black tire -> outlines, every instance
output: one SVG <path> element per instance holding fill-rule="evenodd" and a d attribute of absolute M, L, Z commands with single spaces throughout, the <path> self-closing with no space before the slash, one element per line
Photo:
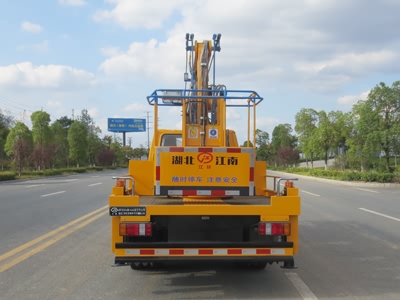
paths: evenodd
<path fill-rule="evenodd" d="M 141 262 L 132 262 L 130 265 L 131 269 L 136 270 L 142 270 L 144 266 L 143 265 Z"/>
<path fill-rule="evenodd" d="M 239 268 L 258 270 L 262 270 L 266 267 L 267 263 L 268 262 L 237 262 L 236 261 L 235 266 Z"/>
<path fill-rule="evenodd" d="M 258 262 L 250 264 L 250 268 L 257 270 L 261 270 L 265 269 L 265 268 L 267 264 L 267 262 Z"/>

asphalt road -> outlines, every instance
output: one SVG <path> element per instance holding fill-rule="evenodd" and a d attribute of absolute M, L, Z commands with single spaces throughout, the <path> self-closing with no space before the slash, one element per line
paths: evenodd
<path fill-rule="evenodd" d="M 0 183 L 0 300 L 35 299 L 263 299 L 400 299 L 400 188 L 355 187 L 303 179 L 296 183 L 302 197 L 302 213 L 300 221 L 300 252 L 296 259 L 297 270 L 282 270 L 276 264 L 261 271 L 253 271 L 235 268 L 229 265 L 174 265 L 165 268 L 148 271 L 134 271 L 127 267 L 110 267 L 114 260 L 110 250 L 110 222 L 106 206 L 113 182 L 111 178 L 116 172 L 105 171 L 95 173 L 22 181 Z"/>

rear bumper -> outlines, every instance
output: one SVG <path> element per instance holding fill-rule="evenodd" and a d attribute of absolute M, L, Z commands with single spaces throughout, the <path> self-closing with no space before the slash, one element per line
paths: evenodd
<path fill-rule="evenodd" d="M 237 256 L 205 257 L 131 257 L 121 256 L 123 257 L 115 256 L 115 264 L 129 264 L 135 262 L 189 262 L 197 262 L 201 261 L 208 262 L 250 262 L 248 263 L 266 262 L 270 263 L 277 262 L 277 263 L 281 262 L 286 263 L 284 262 L 292 263 L 294 260 L 293 256 L 281 256 L 259 257 L 241 257 Z"/>
<path fill-rule="evenodd" d="M 151 262 L 156 261 L 160 262 L 181 261 L 214 261 L 257 262 L 289 262 L 293 261 L 293 242 L 270 243 L 260 242 L 236 242 L 232 243 L 226 242 L 196 242 L 188 243 L 178 242 L 174 243 L 168 242 L 154 242 L 152 243 L 116 243 L 115 260 L 115 264 L 123 264 L 141 261 L 142 262 Z"/>

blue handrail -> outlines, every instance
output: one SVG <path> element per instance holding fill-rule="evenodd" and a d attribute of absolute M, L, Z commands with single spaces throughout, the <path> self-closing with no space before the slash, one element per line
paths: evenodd
<path fill-rule="evenodd" d="M 200 99 L 222 99 L 226 102 L 228 100 L 245 100 L 243 101 L 235 101 L 235 103 L 227 103 L 226 106 L 229 107 L 245 107 L 257 105 L 264 99 L 256 92 L 251 90 L 209 90 L 211 89 L 204 90 L 182 89 L 156 89 L 151 95 L 147 96 L 147 100 L 150 105 L 154 105 L 154 102 L 161 106 L 172 106 L 181 105 L 183 100 L 184 101 L 191 99 L 199 100 Z M 211 93 L 211 95 L 196 95 L 199 93 Z M 164 102 L 164 100 L 171 100 L 168 102 Z M 244 96 L 243 94 L 248 94 L 248 96 Z M 160 98 L 163 101 L 159 101 Z"/>

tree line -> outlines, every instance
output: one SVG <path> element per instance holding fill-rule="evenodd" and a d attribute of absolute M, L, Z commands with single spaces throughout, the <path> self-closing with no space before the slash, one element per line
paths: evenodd
<path fill-rule="evenodd" d="M 288 124 L 280 124 L 273 129 L 271 140 L 267 132 L 257 129 L 256 136 L 257 158 L 263 160 L 274 166 L 292 166 L 298 164 L 302 157 L 313 168 L 313 161 L 323 159 L 327 168 L 328 159 L 334 156 L 337 168 L 366 171 L 372 168 L 376 169 L 378 157 L 384 162 L 383 166 L 386 171 L 392 171 L 391 160 L 394 157 L 397 166 L 397 157 L 400 153 L 400 81 L 396 81 L 391 86 L 381 83 L 375 86 L 364 100 L 359 100 L 349 112 L 316 110 L 312 108 L 302 108 L 295 116 L 295 126 Z M 32 130 L 21 122 L 15 122 L 13 117 L 0 109 L 0 159 L 1 169 L 10 162 L 19 173 L 25 168 L 38 170 L 73 166 L 102 165 L 126 165 L 129 159 L 139 159 L 148 152 L 143 146 L 134 149 L 130 146 L 122 146 L 121 139 L 116 136 L 106 135 L 102 138 L 98 137 L 101 132 L 85 108 L 75 121 L 65 116 L 51 123 L 50 116 L 46 111 L 37 111 L 31 114 Z M 247 146 L 246 142 L 241 146 Z"/>
<path fill-rule="evenodd" d="M 107 135 L 102 138 L 98 137 L 101 131 L 85 108 L 75 121 L 65 116 L 60 118 L 51 123 L 50 115 L 44 111 L 34 111 L 31 116 L 32 129 L 22 122 L 16 122 L 10 114 L 0 109 L 0 162 L 2 170 L 11 164 L 20 175 L 23 169 L 41 170 L 77 166 L 98 166 L 125 165 L 129 159 L 139 159 L 148 152 L 143 146 L 134 149 L 130 146 L 122 146 L 120 137 Z"/>
<path fill-rule="evenodd" d="M 294 129 L 297 134 L 293 134 L 293 127 L 289 124 L 280 124 L 273 129 L 271 142 L 268 133 L 257 129 L 257 157 L 268 161 L 270 165 L 281 166 L 294 165 L 299 162 L 301 153 L 306 162 L 313 167 L 313 161 L 322 158 L 325 162 L 325 170 L 329 158 L 334 157 L 336 166 L 341 169 L 350 169 L 364 171 L 381 168 L 392 172 L 391 158 L 395 159 L 395 166 L 397 166 L 397 157 L 400 153 L 400 81 L 395 81 L 390 87 L 381 82 L 370 91 L 366 99 L 360 100 L 355 104 L 350 112 L 335 111 L 325 112 L 324 110 L 318 111 L 312 108 L 303 108 L 295 116 L 295 124 Z M 377 164 L 377 158 L 383 159 L 383 164 Z"/>

